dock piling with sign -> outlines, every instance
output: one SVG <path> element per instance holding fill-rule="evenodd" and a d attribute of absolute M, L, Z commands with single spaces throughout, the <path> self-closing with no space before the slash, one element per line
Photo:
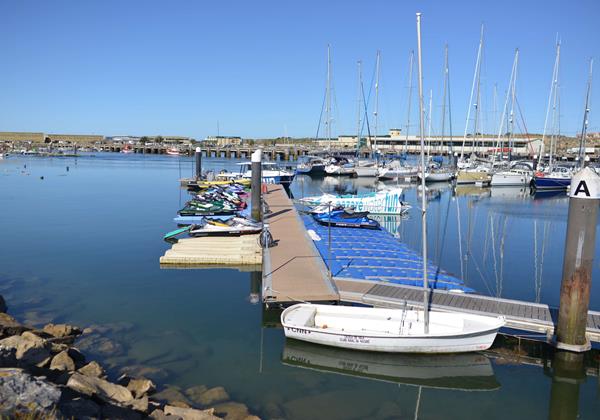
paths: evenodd
<path fill-rule="evenodd" d="M 592 275 L 592 267 L 595 249 L 596 226 L 600 201 L 600 177 L 591 168 L 584 168 L 575 175 L 571 180 L 568 218 L 560 298 L 559 315 L 555 341 L 556 347 L 560 349 L 578 352 L 590 350 L 591 346 L 586 334 Z"/>
<path fill-rule="evenodd" d="M 202 155 L 200 147 L 195 148 L 195 176 L 196 180 L 200 180 L 201 179 L 202 169 Z"/>

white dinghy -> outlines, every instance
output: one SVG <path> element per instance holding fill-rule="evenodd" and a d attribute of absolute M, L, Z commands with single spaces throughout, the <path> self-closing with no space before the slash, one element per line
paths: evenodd
<path fill-rule="evenodd" d="M 499 330 L 504 324 L 504 317 L 488 317 L 479 315 L 462 313 L 430 312 L 428 333 L 424 332 L 424 312 L 420 310 L 370 308 L 308 304 L 296 304 L 283 311 L 281 319 L 286 337 L 324 345 L 359 350 L 398 353 L 456 353 L 486 350 L 491 346 Z"/>

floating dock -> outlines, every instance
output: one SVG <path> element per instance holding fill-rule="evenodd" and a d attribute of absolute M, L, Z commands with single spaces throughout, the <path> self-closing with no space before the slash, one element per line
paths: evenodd
<path fill-rule="evenodd" d="M 430 309 L 445 311 L 458 311 L 490 316 L 496 316 L 503 315 L 506 319 L 506 327 L 545 334 L 550 337 L 554 334 L 554 330 L 558 317 L 558 310 L 547 305 L 530 302 L 493 297 L 482 295 L 457 293 L 441 290 L 432 290 L 430 296 Z M 339 291 L 341 300 L 348 302 L 357 303 L 381 307 L 401 308 L 408 307 L 423 308 L 423 289 L 419 287 L 351 279 L 336 278 L 336 285 Z M 600 342 L 600 312 L 588 311 L 588 318 L 586 334 L 591 341 Z"/>
<path fill-rule="evenodd" d="M 252 235 L 230 236 L 218 236 L 187 238 L 181 239 L 165 252 L 164 256 L 160 257 L 160 265 L 177 265 L 181 266 L 200 265 L 254 265 L 261 264 L 262 260 L 262 251 L 259 242 L 259 234 Z"/>
<path fill-rule="evenodd" d="M 269 184 L 263 198 L 271 211 L 264 216 L 264 222 L 269 225 L 269 230 L 275 242 L 275 246 L 265 249 L 263 263 L 263 302 L 268 303 L 286 303 L 301 301 L 339 301 L 339 296 L 334 283 L 330 281 L 328 271 L 319 252 L 308 235 L 303 223 L 293 203 L 282 186 Z"/>

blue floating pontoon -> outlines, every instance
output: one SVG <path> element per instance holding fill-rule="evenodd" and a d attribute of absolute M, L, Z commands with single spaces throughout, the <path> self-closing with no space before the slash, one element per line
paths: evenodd
<path fill-rule="evenodd" d="M 423 280 L 423 261 L 421 255 L 402 243 L 388 232 L 384 230 L 351 229 L 340 227 L 331 227 L 331 269 L 333 277 L 378 281 L 411 286 L 422 286 Z M 472 288 L 465 286 L 463 281 L 442 270 L 430 261 L 427 266 L 429 285 L 432 289 L 451 290 L 456 290 L 464 292 L 475 292 Z M 313 242 L 327 265 L 329 252 L 328 244 L 329 227 L 316 223 L 312 217 L 305 215 L 302 219 L 307 229 L 313 230 L 321 239 Z"/>

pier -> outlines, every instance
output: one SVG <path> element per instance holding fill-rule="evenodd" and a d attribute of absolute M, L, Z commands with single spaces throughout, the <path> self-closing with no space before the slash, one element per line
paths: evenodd
<path fill-rule="evenodd" d="M 263 302 L 267 304 L 296 302 L 301 301 L 339 301 L 339 296 L 334 283 L 330 281 L 328 271 L 318 251 L 309 237 L 294 205 L 281 185 L 268 185 L 267 190 L 263 197 L 270 210 L 264 217 L 264 222 L 269 225 L 269 230 L 275 242 L 274 246 L 263 250 Z"/>

